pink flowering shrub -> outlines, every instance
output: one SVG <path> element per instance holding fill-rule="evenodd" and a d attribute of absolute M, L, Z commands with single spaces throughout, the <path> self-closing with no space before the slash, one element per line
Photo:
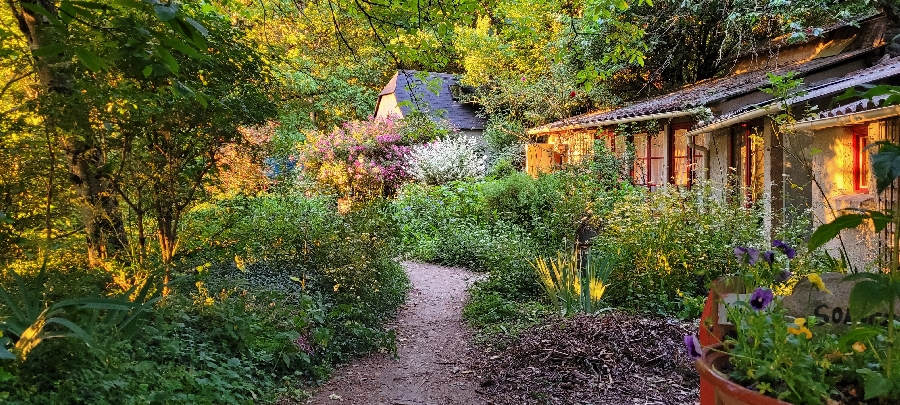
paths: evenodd
<path fill-rule="evenodd" d="M 407 160 L 410 150 L 400 135 L 400 126 L 396 117 L 371 118 L 367 121 L 349 122 L 329 133 L 319 132 L 310 134 L 306 143 L 300 147 L 299 160 L 306 175 L 315 179 L 318 184 L 333 189 L 341 196 L 362 199 L 393 195 L 399 186 L 410 178 L 407 169 Z"/>

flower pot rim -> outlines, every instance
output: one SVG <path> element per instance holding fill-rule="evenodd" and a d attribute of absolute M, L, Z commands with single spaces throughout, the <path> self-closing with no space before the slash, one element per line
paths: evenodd
<path fill-rule="evenodd" d="M 744 404 L 765 405 L 792 405 L 792 404 L 778 399 L 761 394 L 754 390 L 745 387 L 730 380 L 727 375 L 716 368 L 716 363 L 727 361 L 730 355 L 725 349 L 724 345 L 720 343 L 715 345 L 703 347 L 701 358 L 695 361 L 695 366 L 701 379 L 709 382 L 716 392 L 716 397 L 724 396 L 732 398 Z"/>

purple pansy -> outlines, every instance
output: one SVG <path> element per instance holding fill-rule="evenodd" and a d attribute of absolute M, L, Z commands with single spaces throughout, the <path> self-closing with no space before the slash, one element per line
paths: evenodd
<path fill-rule="evenodd" d="M 755 310 L 760 311 L 764 309 L 770 305 L 774 301 L 774 296 L 771 290 L 762 287 L 758 287 L 751 296 L 749 301 L 749 305 Z"/>
<path fill-rule="evenodd" d="M 686 349 L 688 356 L 695 360 L 702 358 L 702 347 L 698 339 L 695 335 L 688 335 L 684 337 L 684 341 Z"/>
<path fill-rule="evenodd" d="M 734 248 L 734 252 L 735 256 L 740 263 L 746 263 L 750 265 L 755 265 L 758 260 L 759 256 L 759 252 L 757 249 L 753 248 L 739 246 Z"/>
<path fill-rule="evenodd" d="M 772 246 L 778 249 L 784 253 L 789 259 L 793 259 L 796 255 L 796 250 L 784 242 L 780 240 L 773 240 Z"/>
<path fill-rule="evenodd" d="M 763 260 L 770 265 L 774 263 L 775 257 L 775 252 L 771 251 L 767 251 L 763 253 Z"/>

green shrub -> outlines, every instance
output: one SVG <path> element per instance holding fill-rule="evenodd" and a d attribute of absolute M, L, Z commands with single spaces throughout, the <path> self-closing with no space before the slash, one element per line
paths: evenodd
<path fill-rule="evenodd" d="M 683 309 L 682 300 L 707 295 L 709 281 L 736 270 L 738 263 L 734 260 L 733 249 L 735 245 L 747 245 L 759 238 L 759 217 L 754 210 L 749 210 L 735 202 L 721 201 L 710 186 L 696 186 L 691 191 L 674 187 L 663 187 L 653 192 L 634 193 L 620 197 L 609 211 L 598 220 L 599 233 L 593 240 L 593 249 L 607 255 L 618 257 L 618 266 L 614 269 L 608 294 L 611 304 L 639 310 L 673 314 Z"/>
<path fill-rule="evenodd" d="M 51 339 L 36 346 L 25 361 L 0 363 L 0 392 L 10 403 L 39 404 L 49 403 L 156 404 L 274 403 L 280 396 L 302 399 L 309 384 L 323 381 L 334 365 L 375 350 L 388 352 L 395 350 L 393 333 L 384 330 L 383 323 L 403 303 L 409 283 L 402 268 L 394 259 L 396 251 L 392 206 L 378 201 L 359 206 L 343 216 L 335 212 L 332 200 L 293 195 L 267 195 L 251 198 L 238 196 L 196 209 L 186 220 L 185 233 L 191 235 L 169 294 L 158 306 L 134 339 L 128 339 L 119 331 L 102 324 L 85 330 L 95 343 L 89 347 L 76 339 Z M 65 298 L 65 287 L 53 274 L 43 288 Z M 103 286 L 110 277 L 84 277 L 83 285 Z M 12 280 L 0 279 L 7 290 Z M 42 282 L 26 281 L 41 287 Z"/>
<path fill-rule="evenodd" d="M 397 253 L 392 207 L 385 202 L 379 201 L 356 205 L 353 211 L 344 215 L 335 212 L 333 201 L 323 198 L 308 198 L 302 195 L 287 194 L 283 195 L 269 195 L 251 200 L 238 211 L 240 217 L 230 224 L 222 208 L 214 206 L 197 213 L 195 220 L 207 229 L 206 233 L 216 234 L 219 242 L 216 246 L 193 258 L 195 264 L 212 263 L 214 278 L 238 278 L 249 284 L 290 292 L 298 287 L 296 280 L 309 291 L 323 292 L 327 301 L 336 305 L 345 304 L 356 306 L 374 315 L 372 319 L 383 319 L 403 301 L 408 283 L 400 266 L 392 260 Z"/>
<path fill-rule="evenodd" d="M 11 397 L 14 403 L 42 404 L 47 403 L 136 404 L 153 403 L 158 404 L 273 403 L 282 384 L 276 377 L 280 375 L 289 375 L 310 380 L 322 379 L 327 369 L 291 342 L 298 334 L 298 317 L 305 319 L 310 312 L 298 311 L 298 307 L 281 306 L 251 295 L 223 295 L 207 301 L 196 302 L 196 294 L 169 296 L 157 312 L 156 317 L 135 340 L 124 340 L 113 330 L 98 330 L 95 336 L 99 343 L 91 348 L 64 340 L 49 341 L 36 349 L 30 359 L 20 365 L 18 372 L 18 389 Z"/>

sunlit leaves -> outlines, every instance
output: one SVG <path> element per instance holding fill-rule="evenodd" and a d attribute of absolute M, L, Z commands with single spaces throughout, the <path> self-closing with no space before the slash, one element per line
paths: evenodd
<path fill-rule="evenodd" d="M 96 55 L 90 50 L 84 47 L 76 47 L 74 50 L 75 54 L 80 61 L 92 71 L 98 71 L 102 69 L 104 65 L 104 61 Z"/>
<path fill-rule="evenodd" d="M 874 144 L 878 146 L 878 152 L 871 156 L 872 165 L 872 169 L 875 176 L 878 192 L 885 190 L 898 177 L 900 177 L 900 146 L 892 143 L 882 141 Z"/>
<path fill-rule="evenodd" d="M 855 228 L 860 226 L 867 222 L 871 222 L 876 232 L 880 232 L 887 227 L 891 220 L 890 214 L 878 211 L 870 210 L 853 210 L 859 213 L 846 213 L 836 218 L 829 223 L 819 226 L 810 238 L 808 245 L 809 250 L 812 251 L 820 247 L 837 236 L 842 230 Z"/>

